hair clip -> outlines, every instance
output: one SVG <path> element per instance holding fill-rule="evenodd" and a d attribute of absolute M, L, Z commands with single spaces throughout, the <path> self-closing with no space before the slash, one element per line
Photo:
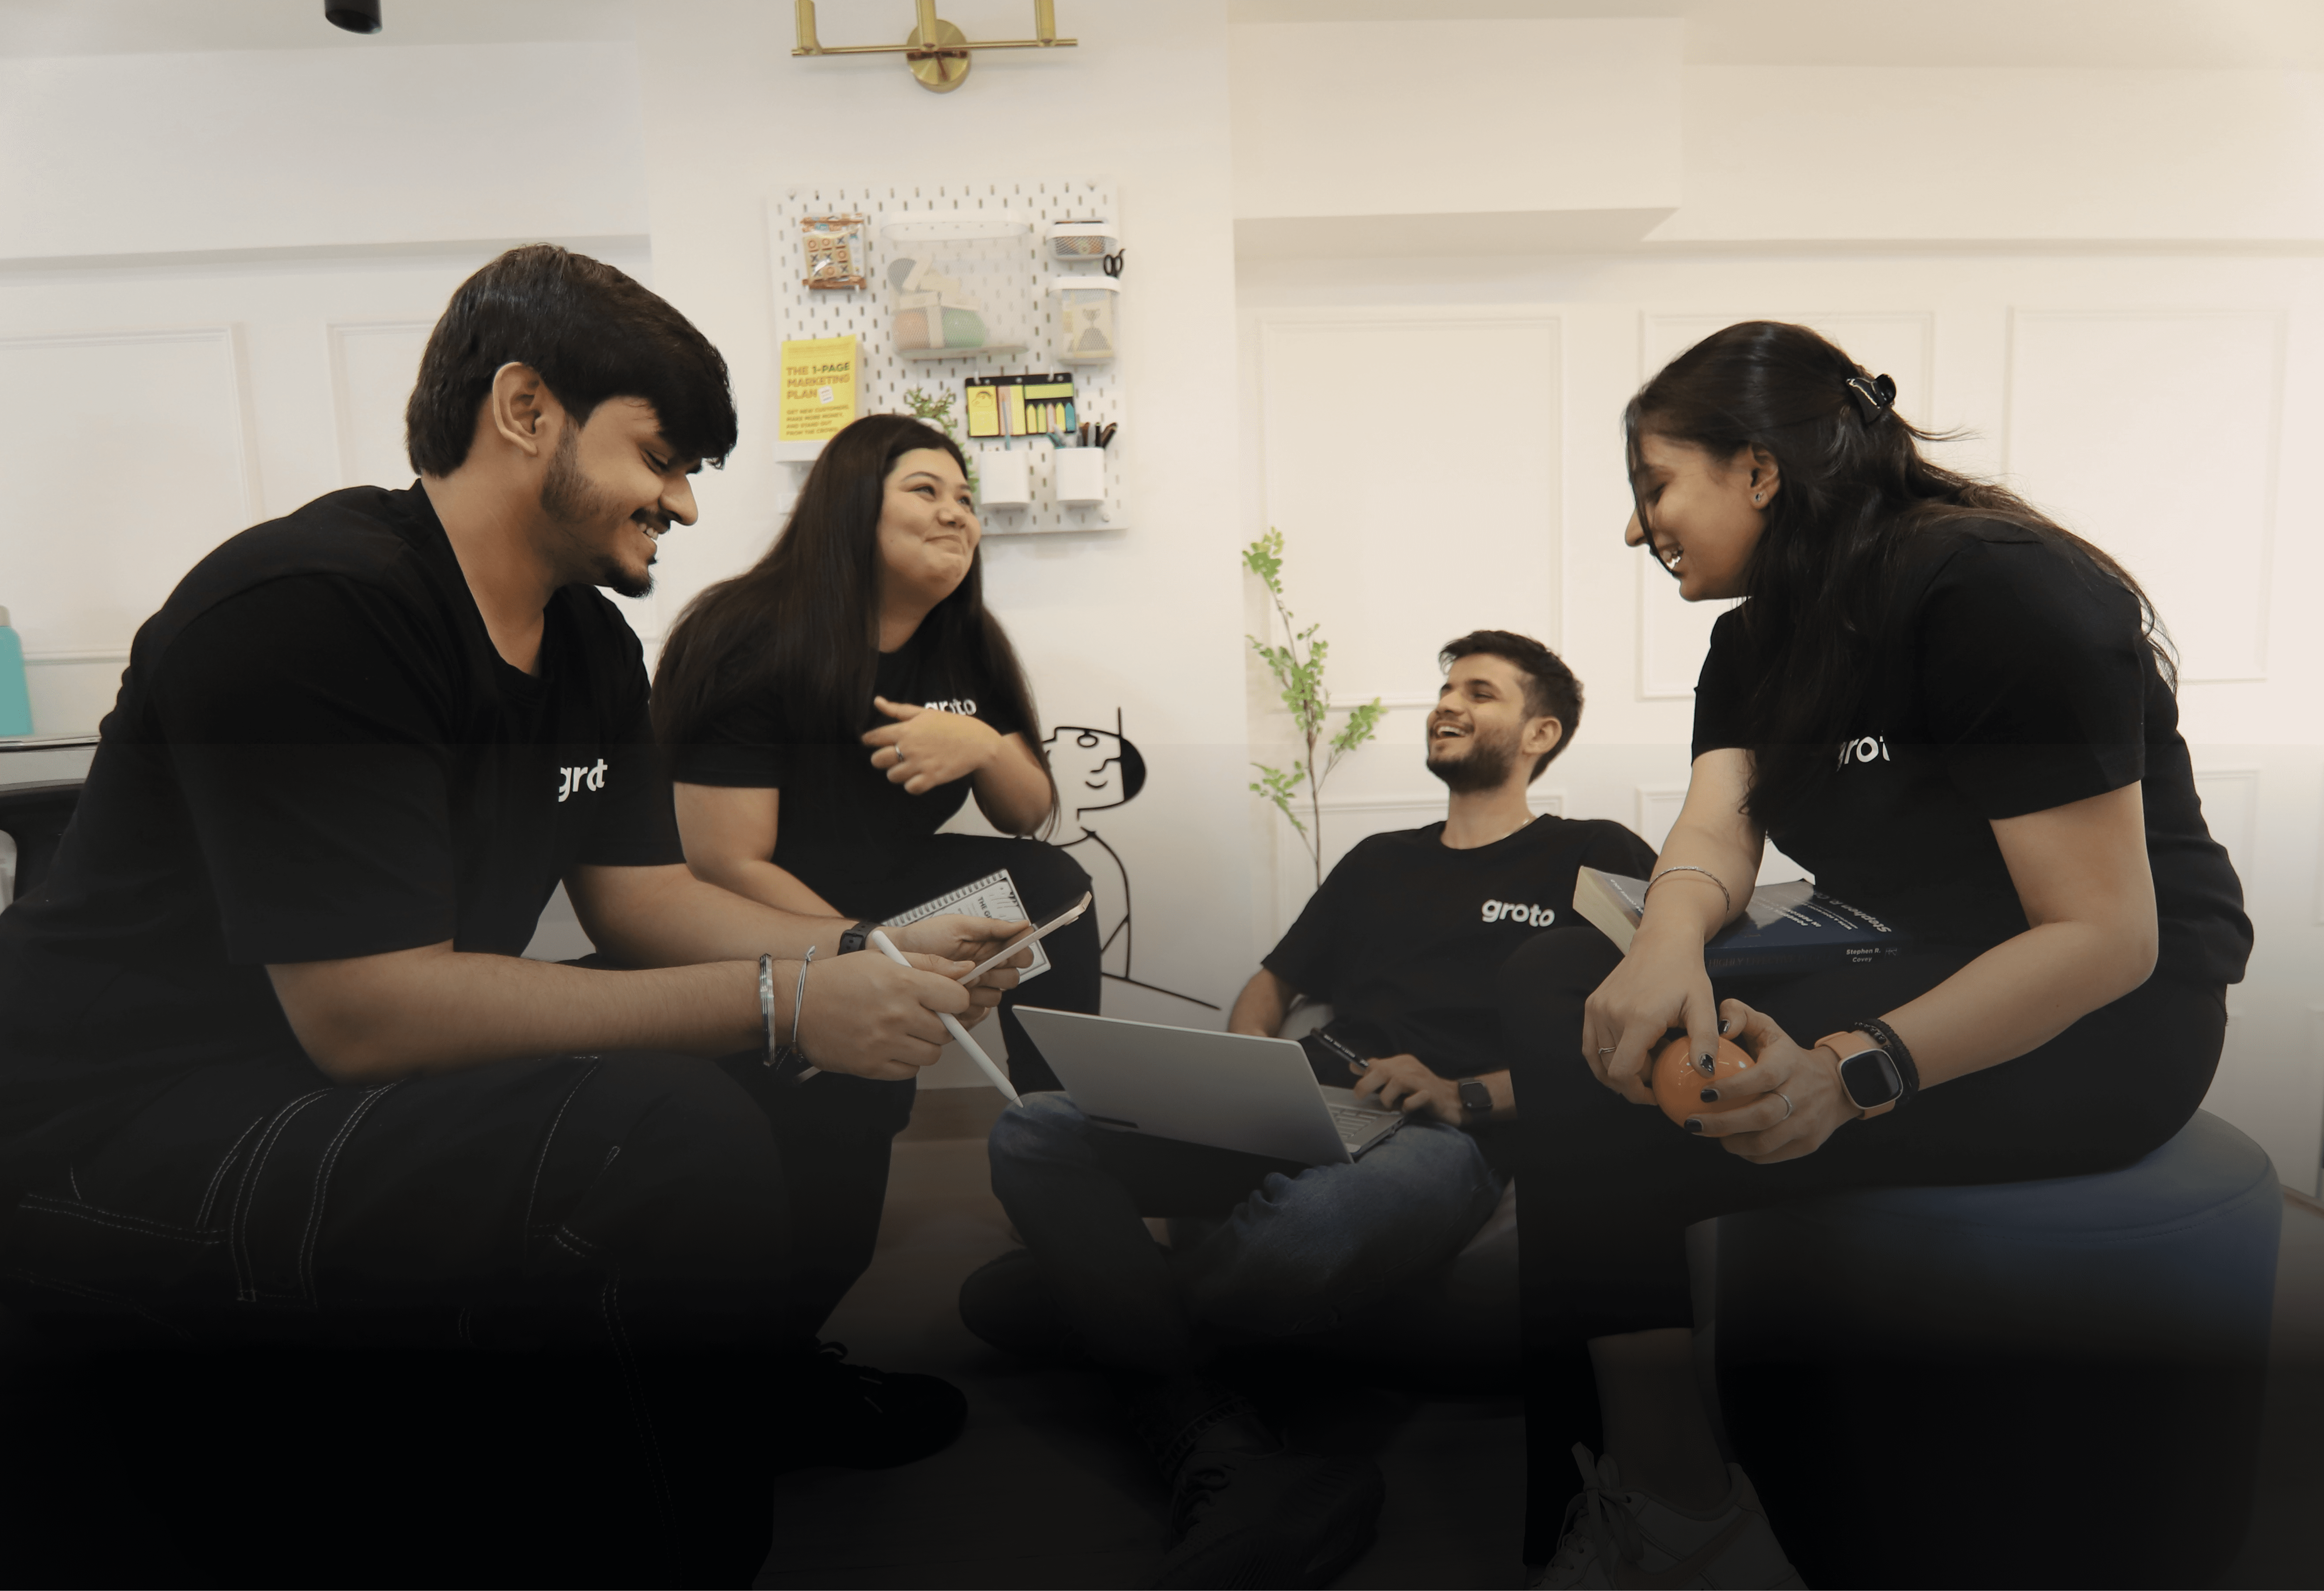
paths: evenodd
<path fill-rule="evenodd" d="M 1894 406 L 1897 391 L 1896 384 L 1889 375 L 1884 373 L 1872 379 L 1859 374 L 1849 378 L 1845 384 L 1858 406 L 1864 423 L 1869 427 Z"/>

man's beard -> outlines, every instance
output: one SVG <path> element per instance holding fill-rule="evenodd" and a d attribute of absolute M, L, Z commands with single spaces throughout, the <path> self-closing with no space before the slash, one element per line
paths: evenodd
<path fill-rule="evenodd" d="M 1455 759 L 1425 758 L 1427 768 L 1455 794 L 1472 794 L 1497 788 L 1506 781 L 1517 757 L 1517 742 L 1513 735 L 1490 740 L 1471 731 L 1466 754 Z"/>
<path fill-rule="evenodd" d="M 541 511 L 554 523 L 569 531 L 579 532 L 620 512 L 612 494 L 600 490 L 584 474 L 577 461 L 577 429 L 568 425 L 563 431 L 542 483 L 540 499 Z M 642 575 L 632 574 L 613 553 L 589 555 L 587 580 L 628 599 L 644 598 L 654 589 L 650 568 Z M 584 546 L 578 535 L 574 536 L 576 550 Z"/>

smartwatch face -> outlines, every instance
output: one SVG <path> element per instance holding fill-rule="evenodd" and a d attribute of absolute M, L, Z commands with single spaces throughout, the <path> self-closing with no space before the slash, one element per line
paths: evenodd
<path fill-rule="evenodd" d="M 1875 1047 L 1859 1052 L 1841 1061 L 1840 1072 L 1844 1090 L 1859 1108 L 1870 1109 L 1897 1099 L 1903 1093 L 1903 1078 L 1886 1050 Z"/>
<path fill-rule="evenodd" d="M 1489 1088 L 1480 1080 L 1468 1079 L 1461 1081 L 1457 1087 L 1458 1097 L 1464 1110 L 1479 1113 L 1489 1111 L 1493 1106 Z"/>

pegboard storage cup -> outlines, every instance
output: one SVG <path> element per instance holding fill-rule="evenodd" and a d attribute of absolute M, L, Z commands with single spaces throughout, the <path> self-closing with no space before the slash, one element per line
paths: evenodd
<path fill-rule="evenodd" d="M 1052 258 L 1059 263 L 1096 262 L 1120 247 L 1119 236 L 1111 223 L 1097 221 L 1071 221 L 1050 224 L 1047 234 Z"/>
<path fill-rule="evenodd" d="M 1110 362 L 1116 354 L 1116 314 L 1120 288 L 1119 282 L 1105 277 L 1053 277 L 1050 290 L 1059 300 L 1058 342 L 1059 358 L 1069 364 Z"/>
<path fill-rule="evenodd" d="M 1031 501 L 1030 451 L 999 449 L 981 449 L 978 455 L 979 504 L 982 510 L 1016 510 L 1027 507 Z"/>
<path fill-rule="evenodd" d="M 1051 455 L 1054 496 L 1062 504 L 1085 505 L 1102 502 L 1106 496 L 1105 458 L 1107 450 L 1095 447 L 1056 448 Z"/>

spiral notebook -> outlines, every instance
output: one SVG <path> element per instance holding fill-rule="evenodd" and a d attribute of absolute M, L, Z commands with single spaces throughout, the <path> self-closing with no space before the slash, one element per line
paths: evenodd
<path fill-rule="evenodd" d="M 1030 923 L 1031 919 L 1009 872 L 1004 869 L 907 911 L 889 916 L 883 922 L 884 926 L 901 926 L 935 915 L 954 912 L 1009 921 Z M 1019 975 L 1019 986 L 1047 970 L 1050 964 L 1041 943 L 1032 944 L 1032 962 Z"/>

